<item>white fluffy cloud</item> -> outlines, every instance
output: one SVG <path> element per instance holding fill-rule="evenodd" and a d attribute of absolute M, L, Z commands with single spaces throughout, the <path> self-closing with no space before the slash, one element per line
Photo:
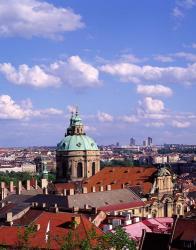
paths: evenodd
<path fill-rule="evenodd" d="M 113 116 L 107 113 L 103 112 L 98 112 L 97 117 L 99 121 L 104 122 L 112 122 L 113 120 Z"/>
<path fill-rule="evenodd" d="M 48 66 L 46 65 L 35 65 L 31 67 L 25 64 L 21 65 L 20 64 L 17 70 L 12 64 L 8 63 L 4 63 L 0 64 L 0 73 L 2 73 L 8 81 L 15 84 L 20 85 L 26 84 L 27 85 L 31 85 L 35 87 L 46 87 L 50 86 L 55 87 L 59 86 L 62 84 L 66 84 L 75 88 L 86 87 L 94 87 L 100 85 L 99 75 L 99 71 L 94 67 L 88 63 L 84 62 L 79 56 L 71 56 L 65 61 L 58 61 Z"/>
<path fill-rule="evenodd" d="M 150 96 L 152 95 L 153 96 L 171 96 L 172 94 L 172 89 L 168 87 L 161 85 L 138 85 L 137 88 L 137 93 Z"/>
<path fill-rule="evenodd" d="M 8 95 L 1 95 L 0 98 L 0 119 L 6 119 L 4 120 L 11 119 L 18 120 L 27 119 L 31 117 L 35 117 L 53 115 L 61 115 L 63 112 L 60 110 L 52 108 L 39 110 L 35 110 L 32 108 L 32 104 L 30 100 L 24 101 L 20 104 L 18 104 Z M 25 106 L 25 103 L 29 104 Z"/>
<path fill-rule="evenodd" d="M 0 36 L 5 37 L 11 37 L 16 36 L 28 38 L 35 37 L 40 37 L 56 39 L 62 39 L 62 34 L 67 31 L 73 31 L 80 28 L 84 26 L 80 15 L 74 13 L 73 10 L 60 7 L 56 7 L 52 4 L 45 1 L 35 0 L 22 0 L 18 1 L 14 0 L 0 0 Z"/>
<path fill-rule="evenodd" d="M 50 67 L 49 71 L 60 78 L 62 83 L 70 85 L 70 86 L 78 88 L 83 87 L 93 87 L 98 86 L 100 85 L 99 76 L 99 71 L 94 67 L 88 63 L 84 62 L 80 57 L 76 55 L 77 56 L 72 56 L 68 58 L 66 62 L 62 61 L 59 61 L 54 63 L 50 65 Z"/>
<path fill-rule="evenodd" d="M 144 98 L 144 100 L 139 102 L 140 108 L 142 108 L 142 109 L 145 113 L 158 114 L 162 112 L 163 110 L 164 112 L 164 105 L 163 101 L 162 101 L 158 99 L 154 99 L 151 97 L 148 97 Z"/>
<path fill-rule="evenodd" d="M 135 64 L 123 63 L 120 63 L 116 64 L 111 64 L 101 65 L 100 70 L 104 72 L 115 76 L 119 76 L 122 81 L 132 82 L 133 83 L 153 82 L 166 83 L 164 82 L 170 83 L 174 83 L 191 84 L 196 82 L 196 63 L 188 65 L 187 67 L 158 67 L 147 65 L 143 66 L 139 66 Z"/>
<path fill-rule="evenodd" d="M 196 54 L 184 52 L 177 52 L 179 53 L 175 53 L 174 56 L 178 58 L 182 58 L 188 61 L 192 62 L 196 62 Z"/>
<path fill-rule="evenodd" d="M 186 128 L 190 126 L 192 124 L 188 121 L 179 121 L 175 120 L 172 122 L 172 126 L 176 128 Z"/>
<path fill-rule="evenodd" d="M 120 116 L 120 120 L 125 122 L 128 123 L 135 123 L 139 121 L 139 119 L 134 115 L 125 115 L 121 117 Z"/>
<path fill-rule="evenodd" d="M 46 73 L 40 66 L 36 65 L 32 67 L 29 67 L 29 66 L 25 64 L 21 65 L 17 69 L 9 63 L 2 63 L 4 64 L 0 64 L 0 71 L 6 78 L 9 82 L 19 85 L 28 84 L 26 85 L 31 85 L 37 87 L 57 86 L 60 84 L 60 80 L 61 79 L 56 76 Z"/>
<path fill-rule="evenodd" d="M 0 98 L 0 119 L 22 119 L 27 117 L 30 115 L 30 111 L 27 109 L 28 110 L 22 109 L 22 107 L 21 106 L 17 104 L 12 100 L 10 96 L 6 95 L 1 95 Z"/>

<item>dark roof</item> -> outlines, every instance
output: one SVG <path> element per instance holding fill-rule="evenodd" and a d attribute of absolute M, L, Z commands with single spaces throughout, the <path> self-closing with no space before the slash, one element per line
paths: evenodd
<path fill-rule="evenodd" d="M 46 203 L 46 206 L 49 207 L 54 207 L 54 206 L 56 203 L 58 207 L 61 207 L 68 208 L 68 203 L 67 198 L 68 200 L 67 196 L 51 195 L 38 194 L 38 195 L 31 197 L 30 198 L 26 200 L 26 202 L 31 203 L 35 202 L 39 204 L 39 205 L 43 205 L 41 204 Z"/>
<path fill-rule="evenodd" d="M 31 209 L 25 213 L 22 217 L 14 221 L 14 225 L 26 226 L 30 224 L 42 214 L 43 212 L 42 210 L 32 209 Z"/>
<path fill-rule="evenodd" d="M 143 239 L 140 240 L 143 240 L 140 250 L 168 250 L 169 248 L 170 234 L 165 234 L 149 232 L 146 232 Z"/>
<path fill-rule="evenodd" d="M 85 205 L 89 205 L 89 206 L 98 208 L 101 207 L 105 207 L 110 205 L 114 205 L 118 204 L 118 205 L 126 203 L 135 202 L 142 202 L 140 198 L 130 190 L 126 188 L 124 189 L 120 189 L 108 191 L 98 192 L 94 192 L 82 194 L 78 194 L 72 195 L 67 197 L 69 207 L 75 207 L 84 208 Z"/>
<path fill-rule="evenodd" d="M 196 249 L 196 240 L 195 242 L 196 236 L 196 219 L 188 218 L 178 218 L 175 223 L 174 226 L 173 236 L 172 237 L 171 250 L 181 249 L 185 249 L 183 248 L 182 247 L 184 242 L 192 242 L 192 246 L 194 247 L 189 249 Z"/>
<path fill-rule="evenodd" d="M 188 193 L 188 197 L 196 200 L 196 191 L 193 191 Z"/>

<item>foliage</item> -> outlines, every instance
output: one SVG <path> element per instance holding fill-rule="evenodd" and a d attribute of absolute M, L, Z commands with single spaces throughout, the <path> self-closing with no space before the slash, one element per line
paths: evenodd
<path fill-rule="evenodd" d="M 118 250 L 136 250 L 136 247 L 134 241 L 130 239 L 128 234 L 127 234 L 123 228 L 119 227 L 117 227 L 115 232 L 114 233 L 110 232 L 100 236 L 97 235 L 94 229 L 88 232 L 87 238 L 82 240 L 81 241 L 79 235 L 70 230 L 67 236 L 62 239 L 58 239 L 58 243 L 60 243 L 60 249 L 63 250 L 80 250 L 78 249 L 85 250 L 109 250 L 113 248 L 113 249 Z"/>
<path fill-rule="evenodd" d="M 18 244 L 20 249 L 24 250 L 28 250 L 29 248 L 29 241 L 30 237 L 34 234 L 36 230 L 35 231 L 35 226 L 29 226 L 25 228 L 23 233 L 21 230 L 18 230 Z"/>
<path fill-rule="evenodd" d="M 101 161 L 101 167 L 114 166 L 114 167 L 117 166 L 133 166 L 133 161 L 129 159 L 124 159 L 126 160 L 112 160 L 108 162 L 105 162 Z"/>
<path fill-rule="evenodd" d="M 114 233 L 110 232 L 106 234 L 109 239 L 110 245 L 112 247 L 116 249 L 116 250 L 120 250 L 124 249 L 129 250 L 135 250 L 136 248 L 134 241 L 129 238 L 129 236 L 122 227 L 121 228 L 120 226 L 116 228 Z"/>
<path fill-rule="evenodd" d="M 34 175 L 27 172 L 16 172 L 12 171 L 10 172 L 6 171 L 8 172 L 0 172 L 0 182 L 2 181 L 9 185 L 10 181 L 13 181 L 16 186 L 18 181 L 22 181 L 23 185 L 27 180 L 29 180 L 33 178 L 38 179 L 36 180 L 41 181 L 42 177 L 42 175 Z M 48 176 L 48 180 L 50 181 L 54 181 L 55 179 L 56 178 L 54 173 L 49 173 Z"/>
<path fill-rule="evenodd" d="M 15 185 L 16 185 L 19 180 L 23 182 L 25 182 L 27 180 L 32 178 L 31 174 L 26 172 L 16 172 L 12 171 L 10 172 L 6 171 L 8 172 L 0 172 L 0 181 L 4 181 L 7 184 L 9 184 L 10 181 L 13 181 Z"/>

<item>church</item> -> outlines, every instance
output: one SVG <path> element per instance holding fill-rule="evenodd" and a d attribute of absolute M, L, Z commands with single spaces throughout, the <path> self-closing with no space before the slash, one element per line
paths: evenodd
<path fill-rule="evenodd" d="M 57 181 L 59 182 L 80 181 L 86 178 L 88 178 L 94 175 L 100 171 L 100 152 L 95 141 L 91 137 L 87 136 L 84 130 L 84 126 L 81 119 L 78 111 L 76 111 L 75 114 L 73 112 L 70 119 L 70 123 L 64 138 L 57 146 L 56 152 L 57 174 Z"/>
<path fill-rule="evenodd" d="M 150 213 L 152 217 L 170 217 L 174 215 L 183 215 L 185 210 L 185 199 L 183 194 L 176 185 L 176 176 L 172 173 L 171 169 L 165 167 L 158 169 L 153 166 L 139 167 L 106 167 L 100 170 L 100 152 L 97 145 L 93 139 L 86 135 L 82 121 L 78 111 L 77 111 L 71 115 L 69 127 L 68 127 L 64 137 L 57 145 L 56 154 L 57 170 L 56 181 L 52 193 L 64 195 L 70 194 L 71 195 L 77 194 L 103 192 L 103 197 L 105 192 L 123 189 L 129 189 L 139 197 L 145 203 L 137 210 L 139 216 L 144 216 Z"/>

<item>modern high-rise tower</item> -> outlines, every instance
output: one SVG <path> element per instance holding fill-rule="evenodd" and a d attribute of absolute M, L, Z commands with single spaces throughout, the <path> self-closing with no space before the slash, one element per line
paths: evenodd
<path fill-rule="evenodd" d="M 134 138 L 131 138 L 130 141 L 130 146 L 135 146 L 136 142 Z"/>

